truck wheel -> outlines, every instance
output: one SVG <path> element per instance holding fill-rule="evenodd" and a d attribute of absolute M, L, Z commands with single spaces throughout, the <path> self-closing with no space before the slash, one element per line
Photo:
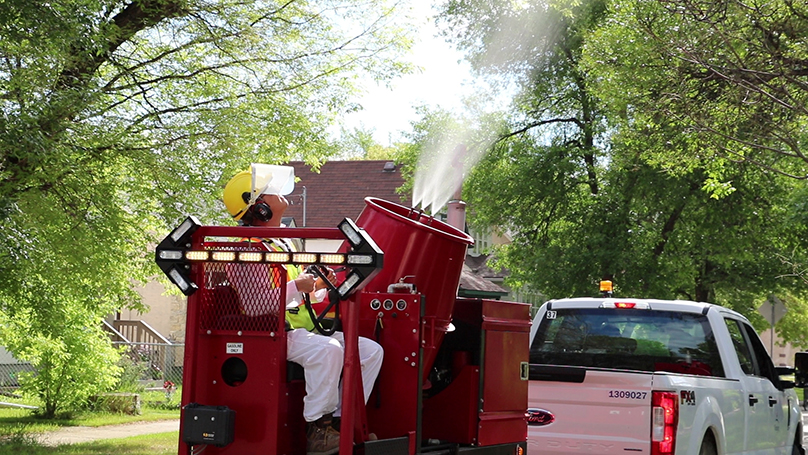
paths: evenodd
<path fill-rule="evenodd" d="M 714 442 L 711 436 L 707 435 L 703 441 L 698 455 L 717 455 L 717 450 Z"/>
<path fill-rule="evenodd" d="M 792 455 L 805 455 L 805 451 L 800 443 L 795 440 L 794 444 L 792 448 Z"/>

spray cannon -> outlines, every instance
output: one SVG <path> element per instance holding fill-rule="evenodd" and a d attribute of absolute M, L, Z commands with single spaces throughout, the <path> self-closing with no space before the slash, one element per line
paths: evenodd
<path fill-rule="evenodd" d="M 379 199 L 367 198 L 366 207 L 357 219 L 357 225 L 362 227 L 377 243 L 387 258 L 387 266 L 380 271 L 377 276 L 366 285 L 365 290 L 368 294 L 384 292 L 408 282 L 425 298 L 422 319 L 424 334 L 422 369 L 425 374 L 430 370 L 444 335 L 451 326 L 451 318 L 467 247 L 473 243 L 473 239 L 467 234 L 445 223 L 416 210 Z M 376 315 L 381 325 L 384 318 L 392 318 L 394 313 L 383 305 Z"/>
<path fill-rule="evenodd" d="M 345 345 L 339 454 L 402 454 L 476 452 L 483 454 L 525 454 L 527 430 L 525 415 L 527 400 L 529 315 L 528 304 L 456 297 L 467 246 L 474 242 L 466 233 L 419 211 L 384 200 L 369 198 L 355 223 L 348 218 L 337 228 L 277 228 L 200 226 L 191 217 L 156 248 L 157 263 L 188 298 L 179 455 L 197 453 L 204 448 L 208 455 L 306 454 L 305 422 L 302 415 L 305 386 L 301 366 L 286 361 L 286 339 L 283 323 L 287 264 L 320 265 L 341 269 L 330 300 L 338 300 Z M 364 404 L 357 346 L 359 335 L 377 341 L 384 349 L 384 361 L 368 402 Z M 343 241 L 337 252 L 280 252 L 267 249 L 260 239 L 277 237 L 295 240 L 322 239 Z"/>

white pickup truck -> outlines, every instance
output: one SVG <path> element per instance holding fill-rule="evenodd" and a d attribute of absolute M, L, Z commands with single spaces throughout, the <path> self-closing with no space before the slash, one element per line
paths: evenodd
<path fill-rule="evenodd" d="M 546 302 L 536 314 L 530 333 L 528 436 L 528 453 L 538 455 L 571 454 L 723 455 L 727 454 L 804 455 L 801 411 L 792 381 L 781 380 L 780 374 L 794 373 L 790 369 L 775 368 L 764 346 L 747 319 L 737 312 L 712 304 L 691 302 L 616 298 L 565 298 Z"/>

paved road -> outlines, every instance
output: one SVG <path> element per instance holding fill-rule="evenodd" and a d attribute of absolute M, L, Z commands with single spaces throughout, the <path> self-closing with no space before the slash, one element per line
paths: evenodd
<path fill-rule="evenodd" d="M 60 444 L 86 442 L 99 439 L 120 438 L 144 434 L 150 434 L 174 431 L 179 431 L 179 420 L 166 420 L 168 421 L 146 422 L 116 425 L 97 428 L 85 427 L 66 427 L 59 430 L 42 435 L 40 440 L 46 445 L 55 446 Z M 808 453 L 808 430 L 803 435 L 803 445 Z M 803 412 L 803 418 L 804 428 L 808 429 L 808 412 Z"/>

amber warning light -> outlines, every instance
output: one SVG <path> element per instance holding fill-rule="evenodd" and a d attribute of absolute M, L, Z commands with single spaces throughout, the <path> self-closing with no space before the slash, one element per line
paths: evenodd
<path fill-rule="evenodd" d="M 604 280 L 600 281 L 600 291 L 603 297 L 611 297 L 612 295 L 613 289 L 613 285 L 612 281 L 608 280 Z"/>

